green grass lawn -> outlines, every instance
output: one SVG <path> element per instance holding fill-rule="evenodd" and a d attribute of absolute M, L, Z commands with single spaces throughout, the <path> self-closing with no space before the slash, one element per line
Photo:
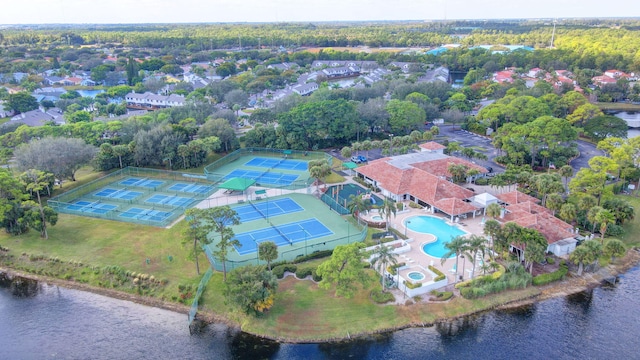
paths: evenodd
<path fill-rule="evenodd" d="M 629 247 L 640 246 L 640 216 L 637 212 L 640 208 L 640 198 L 632 195 L 616 195 L 619 197 L 629 202 L 633 206 L 636 211 L 635 218 L 627 222 L 623 226 L 625 232 L 622 236 L 618 237 Z"/>

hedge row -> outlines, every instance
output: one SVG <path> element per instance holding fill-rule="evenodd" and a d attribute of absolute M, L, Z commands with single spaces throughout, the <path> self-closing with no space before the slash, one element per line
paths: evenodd
<path fill-rule="evenodd" d="M 428 268 L 438 276 L 433 280 L 436 282 L 443 280 L 446 278 L 446 275 L 443 273 L 438 269 L 431 265 L 429 265 Z"/>
<path fill-rule="evenodd" d="M 422 283 L 414 283 L 407 281 L 404 282 L 404 283 L 406 287 L 410 289 L 414 289 L 418 288 L 422 286 Z"/>
<path fill-rule="evenodd" d="M 568 272 L 568 266 L 563 261 L 560 265 L 559 269 L 551 273 L 541 274 L 533 278 L 533 285 L 539 286 L 563 279 Z"/>
<path fill-rule="evenodd" d="M 297 266 L 293 264 L 282 264 L 284 265 L 279 265 L 272 268 L 272 273 L 277 276 L 278 279 L 282 279 L 284 277 L 284 273 L 287 271 L 292 273 L 296 273 L 297 269 Z"/>

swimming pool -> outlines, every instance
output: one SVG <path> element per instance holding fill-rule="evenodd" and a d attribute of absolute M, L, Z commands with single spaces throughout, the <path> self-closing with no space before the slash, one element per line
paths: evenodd
<path fill-rule="evenodd" d="M 449 251 L 443 246 L 450 241 L 452 237 L 466 234 L 467 233 L 458 228 L 450 225 L 441 219 L 429 216 L 415 216 L 409 218 L 404 221 L 405 225 L 409 229 L 416 232 L 432 234 L 436 237 L 436 241 L 423 246 L 423 251 L 428 255 L 438 258 L 441 258 Z M 455 256 L 451 256 L 452 259 Z"/>
<path fill-rule="evenodd" d="M 378 215 L 375 215 L 371 217 L 372 220 L 377 221 L 382 221 L 384 220 L 382 216 Z"/>

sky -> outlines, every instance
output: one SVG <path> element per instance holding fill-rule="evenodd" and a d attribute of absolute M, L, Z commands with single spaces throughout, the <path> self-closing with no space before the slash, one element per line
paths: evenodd
<path fill-rule="evenodd" d="M 61 24 L 166 23 L 232 22 L 307 22 L 330 21 L 405 20 L 549 18 L 612 17 L 640 17 L 640 0 L 538 0 L 534 1 L 514 0 L 233 0 L 3 0 L 0 6 L 0 24 Z"/>

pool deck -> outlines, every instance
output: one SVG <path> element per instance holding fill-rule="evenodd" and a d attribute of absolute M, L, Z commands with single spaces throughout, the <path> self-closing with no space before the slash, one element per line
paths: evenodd
<path fill-rule="evenodd" d="M 441 270 L 447 275 L 449 284 L 456 282 L 454 266 L 456 261 L 455 258 L 448 259 L 441 265 L 441 259 L 428 255 L 422 251 L 422 244 L 429 243 L 435 241 L 433 235 L 413 231 L 405 227 L 404 220 L 414 216 L 430 216 L 439 218 L 451 224 L 450 219 L 442 214 L 432 214 L 431 212 L 420 209 L 409 208 L 407 211 L 390 218 L 390 226 L 402 233 L 406 233 L 408 238 L 406 241 L 411 245 L 411 249 L 407 252 L 400 254 L 397 258 L 399 262 L 405 262 L 408 266 L 417 265 L 427 269 L 430 264 Z M 470 234 L 483 235 L 482 214 L 474 219 L 470 217 L 466 219 L 462 219 L 453 225 Z M 458 275 L 462 275 L 463 265 L 465 270 L 464 279 L 470 279 L 473 265 L 468 259 L 459 259 L 458 264 L 459 268 Z M 476 267 L 475 276 L 483 274 L 477 263 Z M 409 202 L 404 202 L 407 206 Z"/>

